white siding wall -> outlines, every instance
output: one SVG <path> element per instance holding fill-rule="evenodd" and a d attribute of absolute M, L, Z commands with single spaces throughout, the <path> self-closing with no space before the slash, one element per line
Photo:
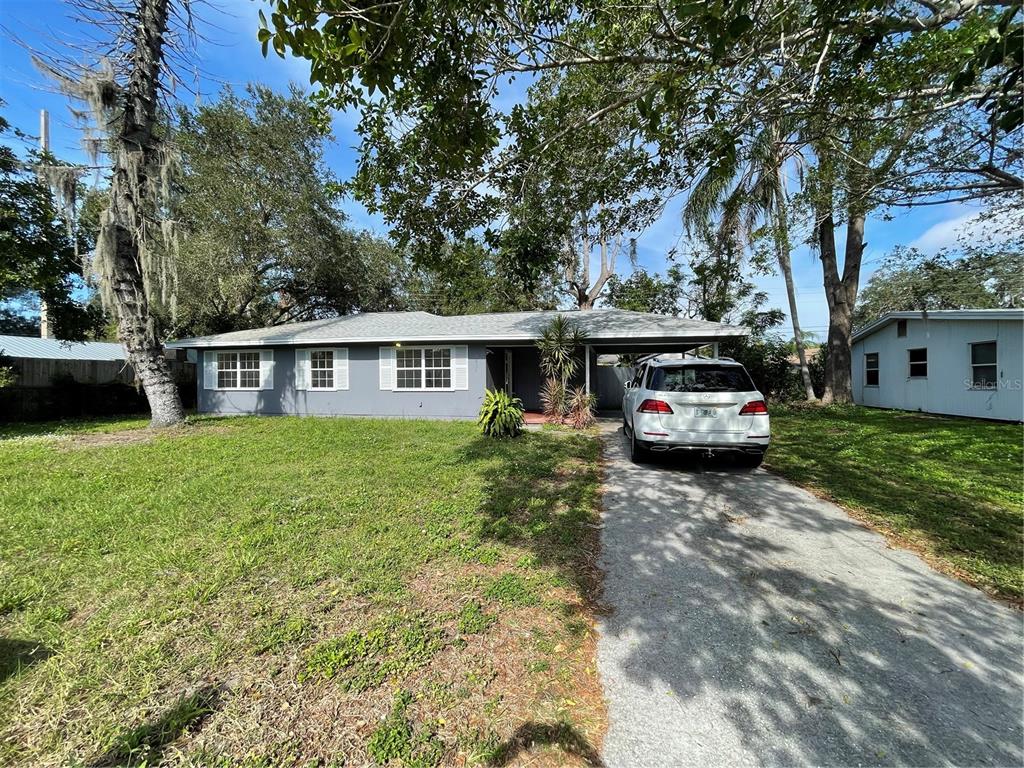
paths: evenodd
<path fill-rule="evenodd" d="M 907 319 L 907 336 L 898 338 L 896 320 L 853 344 L 853 389 L 855 403 L 871 406 L 1013 421 L 1024 420 L 1024 322 L 1011 320 L 937 320 Z M 997 341 L 998 389 L 971 390 L 971 342 Z M 928 375 L 926 379 L 909 378 L 907 350 L 921 347 L 928 349 Z M 865 386 L 864 356 L 873 352 L 879 353 L 879 387 Z"/>

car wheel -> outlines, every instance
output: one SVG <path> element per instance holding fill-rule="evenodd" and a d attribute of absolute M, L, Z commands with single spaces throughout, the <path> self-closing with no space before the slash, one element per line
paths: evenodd
<path fill-rule="evenodd" d="M 756 454 L 742 454 L 737 459 L 737 464 L 742 467 L 752 469 L 759 467 L 762 463 L 764 458 L 764 453 L 760 453 Z"/>
<path fill-rule="evenodd" d="M 630 460 L 634 463 L 641 463 L 645 460 L 647 452 L 643 447 L 639 445 L 636 439 L 635 431 L 631 430 L 630 433 Z"/>

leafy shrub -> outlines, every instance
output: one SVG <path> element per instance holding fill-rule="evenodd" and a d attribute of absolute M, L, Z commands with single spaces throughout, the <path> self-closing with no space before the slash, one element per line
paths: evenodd
<path fill-rule="evenodd" d="M 503 390 L 486 390 L 478 421 L 483 433 L 488 436 L 497 438 L 504 437 L 514 437 L 521 434 L 524 422 L 524 410 L 520 399 L 511 396 Z"/>
<path fill-rule="evenodd" d="M 14 365 L 13 360 L 3 355 L 3 350 L 0 350 L 0 388 L 12 386 L 16 383 L 18 371 Z"/>
<path fill-rule="evenodd" d="M 586 392 L 583 387 L 577 387 L 572 392 L 568 402 L 568 415 L 573 428 L 581 430 L 593 426 L 596 422 L 594 411 L 597 403 L 596 395 Z"/>
<path fill-rule="evenodd" d="M 758 390 L 772 401 L 783 401 L 803 398 L 803 390 L 799 371 L 789 360 L 790 352 L 787 344 L 778 336 L 771 334 L 758 335 L 752 334 L 750 337 L 722 342 L 720 355 L 731 357 L 745 367 Z"/>

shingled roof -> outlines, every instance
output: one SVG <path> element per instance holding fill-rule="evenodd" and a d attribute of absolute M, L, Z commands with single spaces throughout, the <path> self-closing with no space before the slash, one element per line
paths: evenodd
<path fill-rule="evenodd" d="M 545 325 L 559 313 L 571 318 L 592 342 L 661 342 L 710 341 L 747 335 L 747 329 L 703 320 L 615 309 L 598 309 L 589 311 L 541 311 L 444 316 L 423 312 L 398 312 L 364 313 L 326 319 L 178 340 L 165 344 L 170 348 L 295 345 L 310 344 L 471 342 L 532 342 L 539 337 Z"/>

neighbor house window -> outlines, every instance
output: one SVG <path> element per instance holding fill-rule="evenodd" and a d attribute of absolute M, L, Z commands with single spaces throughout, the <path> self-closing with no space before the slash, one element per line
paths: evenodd
<path fill-rule="evenodd" d="M 879 353 L 867 353 L 865 356 L 865 386 L 879 386 Z"/>
<path fill-rule="evenodd" d="M 401 348 L 396 350 L 396 370 L 395 389 L 452 389 L 452 370 L 451 349 L 447 347 L 436 348 Z"/>
<path fill-rule="evenodd" d="M 260 352 L 222 352 L 217 354 L 217 386 L 221 389 L 260 389 Z"/>
<path fill-rule="evenodd" d="M 998 379 L 997 364 L 997 345 L 995 341 L 971 343 L 972 387 L 981 389 L 996 388 Z"/>
<path fill-rule="evenodd" d="M 897 321 L 897 337 L 907 337 L 907 320 L 903 319 Z"/>
<path fill-rule="evenodd" d="M 927 348 L 908 349 L 909 375 L 912 378 L 927 378 Z"/>
<path fill-rule="evenodd" d="M 318 350 L 310 352 L 310 389 L 335 389 L 334 374 L 334 350 Z"/>

